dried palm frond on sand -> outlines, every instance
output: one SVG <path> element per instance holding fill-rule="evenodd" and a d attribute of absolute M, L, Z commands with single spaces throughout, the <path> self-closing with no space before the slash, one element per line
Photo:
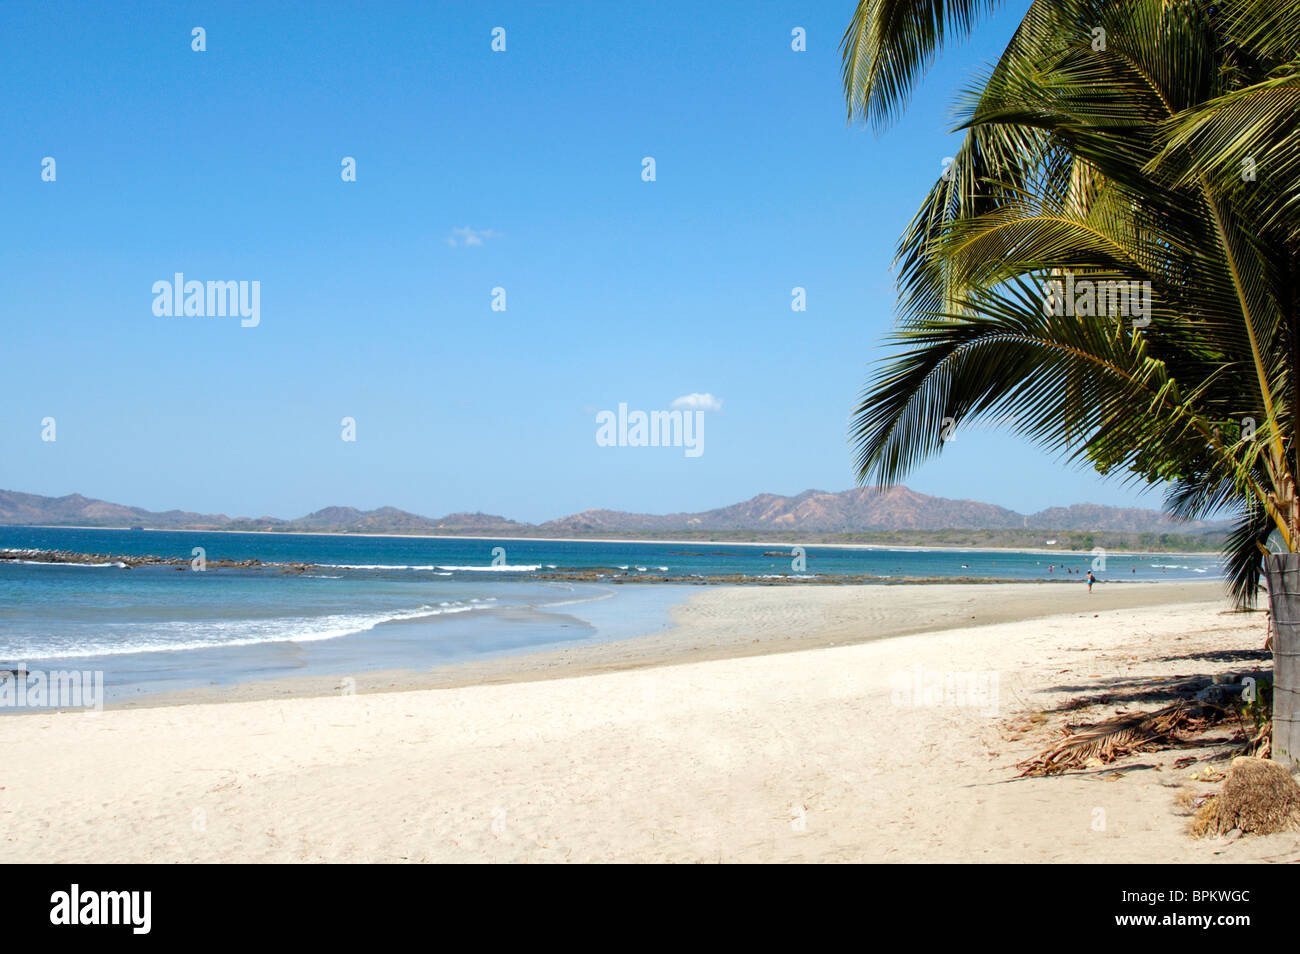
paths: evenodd
<path fill-rule="evenodd" d="M 1023 769 L 1019 777 L 1057 774 L 1072 768 L 1082 767 L 1093 760 L 1108 763 L 1129 754 L 1172 740 L 1176 731 L 1191 720 L 1190 710 L 1186 702 L 1180 701 L 1157 711 L 1116 717 L 1069 736 L 1056 746 L 1033 758 L 1017 764 Z"/>

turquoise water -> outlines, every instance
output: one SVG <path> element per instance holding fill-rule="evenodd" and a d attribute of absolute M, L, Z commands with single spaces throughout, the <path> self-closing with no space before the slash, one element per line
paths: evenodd
<path fill-rule="evenodd" d="M 0 666 L 105 670 L 110 700 L 135 693 L 300 674 L 402 668 L 423 669 L 442 664 L 643 635 L 666 628 L 672 606 L 684 600 L 694 584 L 738 574 L 760 579 L 871 575 L 897 580 L 911 578 L 1082 579 L 1063 573 L 1062 565 L 1086 571 L 1094 558 L 1087 554 L 806 547 L 806 566 L 795 568 L 791 554 L 771 555 L 774 545 L 662 544 L 100 530 L 2 527 L 0 549 L 60 550 L 128 556 L 151 555 L 191 560 L 194 547 L 203 547 L 208 561 L 251 559 L 318 564 L 300 575 L 273 567 L 193 571 L 187 566 L 66 565 L 0 562 Z M 1108 556 L 1103 581 L 1207 579 L 1219 574 L 1218 560 L 1208 556 Z M 583 570 L 600 578 L 591 582 L 547 580 L 546 573 Z M 616 585 L 650 576 L 668 580 L 650 585 Z"/>

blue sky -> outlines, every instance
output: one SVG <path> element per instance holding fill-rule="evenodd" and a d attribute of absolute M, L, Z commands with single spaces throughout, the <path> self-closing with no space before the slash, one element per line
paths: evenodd
<path fill-rule="evenodd" d="M 958 138 L 950 134 L 952 93 L 1003 46 L 1026 4 L 1017 3 L 939 60 L 902 121 L 883 134 L 845 124 L 837 48 L 852 2 L 658 2 L 654 3 L 6 4 L 0 7 L 3 243 L 5 413 L 0 419 L 0 487 L 52 495 L 73 492 L 158 509 L 295 516 L 329 504 L 392 505 L 431 515 L 475 509 L 538 521 L 593 507 L 655 512 L 708 509 L 764 493 L 853 486 L 847 419 L 891 321 L 893 246 Z M 1159 506 L 1159 499 L 1066 467 L 1010 436 L 968 432 L 906 482 L 916 490 L 1031 510 L 1083 501 Z M 697 391 L 722 401 L 705 416 L 704 451 L 597 446 L 595 413 L 609 408 L 658 409 Z M 259 280 L 262 318 L 254 329 L 230 319 L 155 317 L 152 284 L 178 272 L 193 280 Z M 807 289 L 807 312 L 790 310 L 792 287 Z M 791 51 L 792 28 L 806 28 L 807 52 Z M 356 158 L 357 182 L 341 180 L 342 157 Z M 655 157 L 657 181 L 642 181 L 642 157 Z M 490 310 L 492 288 L 506 289 L 506 311 Z M 356 419 L 356 441 L 341 440 L 341 418 Z M 506 28 L 506 52 L 490 49 L 495 26 Z M 194 26 L 206 30 L 206 52 L 190 49 Z M 56 441 L 41 441 L 43 418 L 56 419 Z M 40 179 L 45 156 L 56 159 L 56 181 Z"/>

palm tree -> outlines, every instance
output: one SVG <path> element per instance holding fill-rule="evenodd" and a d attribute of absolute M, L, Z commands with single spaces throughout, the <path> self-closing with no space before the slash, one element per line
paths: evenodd
<path fill-rule="evenodd" d="M 1015 421 L 1013 430 L 1104 473 L 1167 486 L 1166 510 L 1186 519 L 1224 513 L 1234 519 L 1225 549 L 1230 591 L 1239 606 L 1251 604 L 1266 573 L 1275 620 L 1275 758 L 1300 757 L 1300 638 L 1300 514 L 1296 420 L 1300 397 L 1300 19 L 1287 0 L 1034 0 L 1001 56 L 960 99 L 962 145 L 899 242 L 899 323 L 853 417 L 859 480 L 890 484 L 941 447 L 954 426 L 986 415 Z M 904 107 L 911 85 L 944 43 L 997 3 L 956 0 L 860 0 L 842 45 L 848 114 L 883 127 Z"/>

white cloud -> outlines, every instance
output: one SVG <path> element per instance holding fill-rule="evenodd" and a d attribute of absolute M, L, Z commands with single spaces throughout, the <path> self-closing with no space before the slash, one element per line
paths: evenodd
<path fill-rule="evenodd" d="M 499 237 L 501 233 L 491 229 L 480 230 L 468 227 L 452 229 L 452 235 L 445 240 L 450 246 L 455 247 L 459 245 L 473 247 L 483 246 L 488 239 Z"/>
<path fill-rule="evenodd" d="M 676 398 L 672 403 L 671 408 L 678 409 L 717 411 L 721 410 L 722 400 L 708 393 L 692 393 Z"/>

